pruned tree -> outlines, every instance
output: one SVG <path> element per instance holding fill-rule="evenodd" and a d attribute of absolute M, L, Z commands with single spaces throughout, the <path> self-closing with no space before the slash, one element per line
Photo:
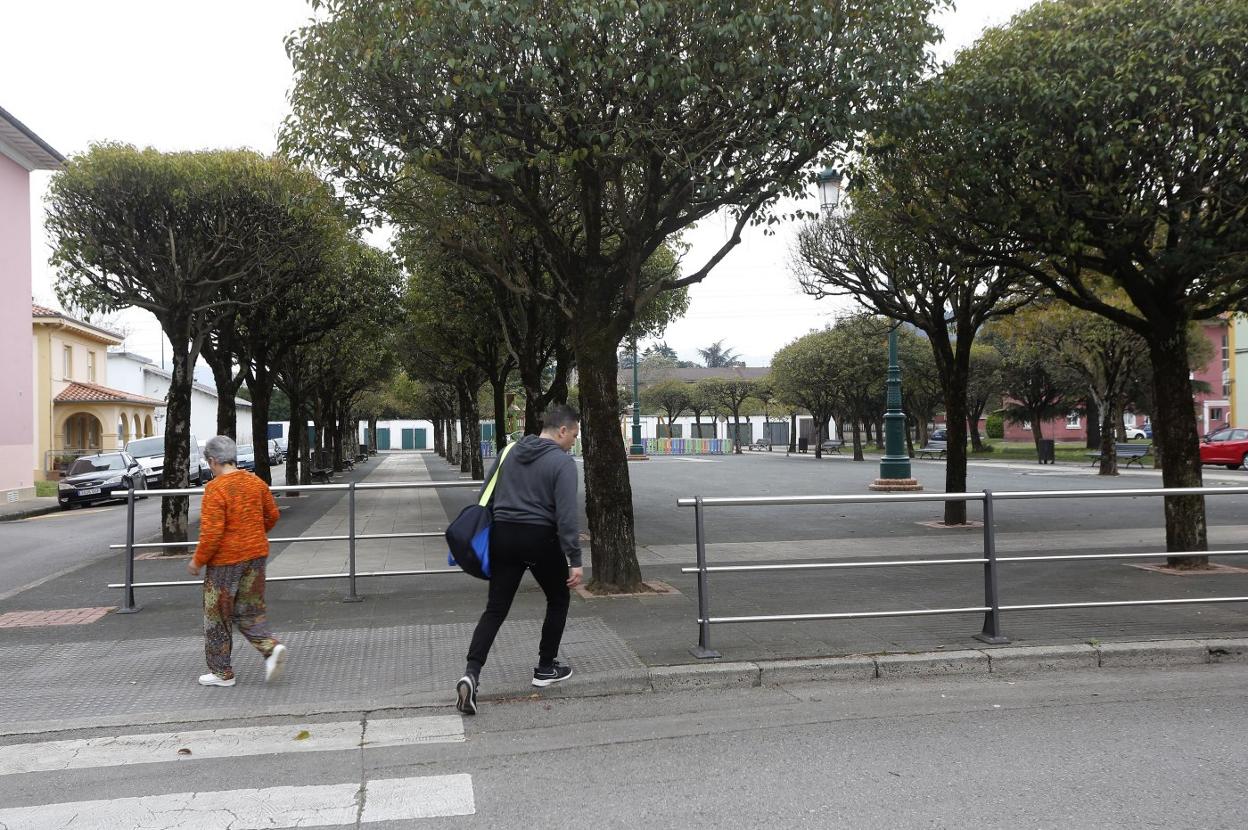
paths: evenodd
<path fill-rule="evenodd" d="M 836 353 L 837 336 L 829 327 L 800 337 L 779 350 L 772 358 L 771 373 L 776 394 L 783 399 L 798 405 L 810 413 L 815 424 L 814 449 L 816 458 L 820 458 L 824 430 L 836 411 L 843 405 L 836 390 L 841 370 L 840 361 L 842 356 Z"/>
<path fill-rule="evenodd" d="M 755 382 L 749 379 L 736 377 L 722 377 L 703 380 L 705 394 L 727 415 L 731 415 L 733 419 L 733 432 L 734 454 L 742 454 L 741 436 L 741 414 L 753 399 L 757 390 Z"/>
<path fill-rule="evenodd" d="M 874 161 L 893 178 L 915 185 L 903 195 L 920 230 L 982 262 L 1022 269 L 1060 299 L 1136 331 L 1147 343 L 1155 390 L 1154 439 L 1164 461 L 1163 482 L 1169 489 L 1200 486 L 1199 440 L 1188 361 L 1189 323 L 1243 308 L 1248 300 L 1248 225 L 1244 213 L 1248 187 L 1248 5 L 1239 0 L 1050 0 L 1016 16 L 1008 26 L 989 31 L 939 75 L 918 86 L 898 113 Z M 1167 549 L 1172 567 L 1204 567 L 1208 561 L 1204 498 L 1183 494 L 1165 499 Z M 1106 276 L 1126 294 L 1130 304 L 1115 303 L 1096 289 Z"/>
<path fill-rule="evenodd" d="M 945 491 L 965 492 L 967 480 L 966 438 L 968 390 L 972 345 L 981 326 L 993 317 L 1009 314 L 1029 299 L 1030 293 L 1022 289 L 1021 270 L 968 263 L 956 252 L 940 246 L 906 219 L 907 203 L 898 196 L 896 184 L 865 165 L 849 212 L 823 218 L 800 229 L 791 261 L 804 291 L 818 298 L 850 295 L 870 312 L 913 325 L 927 336 L 942 380 L 948 433 Z M 944 524 L 965 524 L 966 502 L 947 501 L 944 508 Z"/>
<path fill-rule="evenodd" d="M 928 65 L 924 47 L 938 35 L 927 17 L 944 0 L 803 0 L 712 5 L 621 0 L 484 0 L 463 5 L 406 0 L 379 5 L 369 0 L 323 0 L 321 17 L 296 33 L 287 44 L 297 73 L 284 144 L 335 169 L 352 195 L 374 206 L 416 167 L 437 175 L 487 202 L 503 204 L 537 232 L 555 282 L 551 297 L 569 316 L 586 430 L 585 471 L 594 581 L 610 589 L 633 590 L 640 582 L 633 530 L 632 501 L 623 441 L 601 440 L 617 431 L 616 350 L 641 312 L 663 292 L 700 282 L 739 241 L 747 224 L 768 221 L 780 195 L 802 190 L 809 165 L 822 155 L 838 153 Z M 648 283 L 642 267 L 674 234 L 723 208 L 733 216 L 730 237 L 707 259 Z"/>
<path fill-rule="evenodd" d="M 57 295 L 67 306 L 93 311 L 113 311 L 132 306 L 151 312 L 171 344 L 172 372 L 165 421 L 165 484 L 179 489 L 188 486 L 191 390 L 194 365 L 213 332 L 241 307 L 265 302 L 262 292 L 243 292 L 240 287 L 247 282 L 265 283 L 258 277 L 283 259 L 302 236 L 298 194 L 289 189 L 289 163 L 247 151 L 213 151 L 166 153 L 119 144 L 98 144 L 73 159 L 51 179 L 46 225 L 55 245 L 52 260 L 58 269 Z M 187 540 L 189 506 L 187 496 L 162 498 L 162 536 L 165 541 Z"/>
<path fill-rule="evenodd" d="M 642 408 L 654 413 L 661 413 L 666 419 L 669 435 L 676 419 L 688 411 L 690 399 L 690 385 L 683 381 L 669 378 L 643 387 L 640 393 Z"/>

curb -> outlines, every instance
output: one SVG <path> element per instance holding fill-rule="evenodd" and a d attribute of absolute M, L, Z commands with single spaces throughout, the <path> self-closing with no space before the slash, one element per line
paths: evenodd
<path fill-rule="evenodd" d="M 540 690 L 527 686 L 487 688 L 481 699 L 496 702 L 582 699 L 620 695 L 751 688 L 825 682 L 855 683 L 926 678 L 1003 678 L 1044 677 L 1063 670 L 1182 667 L 1205 664 L 1248 664 L 1248 638 L 1228 639 L 1194 639 L 1041 646 L 1008 646 L 980 649 L 762 661 L 718 662 L 647 667 L 576 676 L 573 684 Z M 331 701 L 316 705 L 274 706 L 247 711 L 234 708 L 171 713 L 145 713 L 36 722 L 0 723 L 0 738 L 130 726 L 139 722 L 148 725 L 251 721 L 269 718 L 293 718 L 451 707 L 452 695 L 447 691 L 393 695 L 369 701 Z"/>
<path fill-rule="evenodd" d="M 1062 670 L 1169 667 L 1221 663 L 1248 663 L 1248 638 L 1236 639 L 1174 640 L 1042 646 L 1007 646 L 985 649 L 849 656 L 834 658 L 669 666 L 650 669 L 652 691 L 667 691 L 683 688 L 727 688 L 743 686 L 747 677 L 756 678 L 748 685 L 761 686 L 808 682 L 887 680 L 940 677 L 1008 676 L 1013 677 L 1038 676 Z"/>
<path fill-rule="evenodd" d="M 10 512 L 0 512 L 0 522 L 11 521 L 16 521 L 57 512 L 61 509 L 58 503 L 54 501 L 53 505 L 41 505 L 20 509 Z"/>

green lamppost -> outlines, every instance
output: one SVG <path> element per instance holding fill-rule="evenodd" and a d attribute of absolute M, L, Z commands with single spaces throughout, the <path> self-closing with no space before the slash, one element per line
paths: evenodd
<path fill-rule="evenodd" d="M 632 347 L 633 391 L 632 402 L 632 439 L 629 454 L 629 460 L 643 460 L 647 458 L 641 435 L 639 395 L 639 374 L 637 342 L 637 338 L 633 337 Z"/>
<path fill-rule="evenodd" d="M 890 491 L 911 491 L 923 489 L 912 476 L 910 459 L 905 446 L 906 419 L 902 410 L 901 377 L 898 355 L 897 326 L 892 325 L 888 334 L 888 367 L 886 379 L 886 411 L 884 417 L 885 453 L 881 461 L 879 478 L 869 486 L 871 490 Z M 829 168 L 816 175 L 823 213 L 828 217 L 838 208 L 843 191 L 843 176 L 839 171 Z"/>

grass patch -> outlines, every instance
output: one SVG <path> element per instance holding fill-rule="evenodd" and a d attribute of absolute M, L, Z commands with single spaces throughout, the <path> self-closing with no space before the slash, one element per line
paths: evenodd
<path fill-rule="evenodd" d="M 58 493 L 58 482 L 40 480 L 35 482 L 36 497 L 55 497 Z"/>
<path fill-rule="evenodd" d="M 994 457 L 1003 459 L 1037 461 L 1037 450 L 1032 442 L 996 442 L 990 445 L 991 449 L 981 452 L 974 452 L 970 454 L 972 458 Z M 1055 459 L 1060 461 L 1091 463 L 1086 453 L 1090 452 L 1082 442 L 1060 442 L 1055 445 Z"/>

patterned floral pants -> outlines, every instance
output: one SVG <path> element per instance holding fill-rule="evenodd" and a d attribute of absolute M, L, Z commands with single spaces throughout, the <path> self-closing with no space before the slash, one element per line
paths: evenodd
<path fill-rule="evenodd" d="M 226 680 L 235 675 L 231 665 L 234 626 L 267 658 L 279 642 L 272 635 L 267 622 L 264 596 L 266 556 L 234 564 L 207 567 L 203 588 L 204 610 L 205 649 L 207 664 L 211 672 Z"/>

